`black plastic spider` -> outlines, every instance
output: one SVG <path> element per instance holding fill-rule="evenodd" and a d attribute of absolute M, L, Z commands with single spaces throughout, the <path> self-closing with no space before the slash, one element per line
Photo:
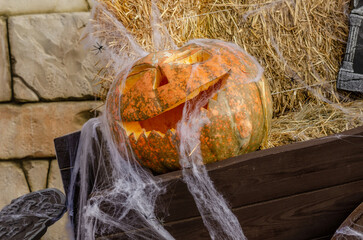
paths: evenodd
<path fill-rule="evenodd" d="M 103 49 L 104 51 L 103 45 L 102 45 L 97 42 L 96 41 L 96 45 L 93 45 L 94 49 L 91 50 L 93 51 L 97 51 L 96 54 L 97 56 L 98 53 L 102 53 Z"/>

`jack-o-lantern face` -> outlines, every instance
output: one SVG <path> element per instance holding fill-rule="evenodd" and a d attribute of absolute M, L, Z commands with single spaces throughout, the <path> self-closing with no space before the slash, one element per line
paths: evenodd
<path fill-rule="evenodd" d="M 264 78 L 254 82 L 260 73 L 257 65 L 251 57 L 231 44 L 214 40 L 201 40 L 200 43 L 193 43 L 176 50 L 162 51 L 150 54 L 136 62 L 128 74 L 123 91 L 121 85 L 121 78 L 108 99 L 112 120 L 112 130 L 115 136 L 126 133 L 128 137 L 132 148 L 140 163 L 158 173 L 179 169 L 178 135 L 175 131 L 177 122 L 181 119 L 184 105 L 186 101 L 196 101 L 202 95 L 209 98 L 208 103 L 200 110 L 205 112 L 211 121 L 202 128 L 200 139 L 201 143 L 201 149 L 204 163 L 213 162 L 255 150 L 266 140 L 272 114 L 272 106 L 270 93 Z"/>

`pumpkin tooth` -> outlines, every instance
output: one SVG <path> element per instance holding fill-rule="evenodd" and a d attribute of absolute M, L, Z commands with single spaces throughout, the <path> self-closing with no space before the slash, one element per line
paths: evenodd
<path fill-rule="evenodd" d="M 129 137 L 131 133 L 134 133 L 136 139 L 138 139 L 140 135 L 143 131 L 143 130 L 139 123 L 137 122 L 123 122 L 122 125 L 119 123 L 120 126 L 124 128 L 127 133 L 127 134 Z"/>
<path fill-rule="evenodd" d="M 148 138 L 154 137 L 152 138 L 163 138 L 164 136 L 164 134 L 158 131 L 153 130 L 149 133 Z"/>
<path fill-rule="evenodd" d="M 150 130 L 148 137 L 148 141 L 157 139 L 159 140 L 163 138 L 159 133 L 160 132 L 158 132 L 154 130 L 152 130 L 151 132 Z"/>
<path fill-rule="evenodd" d="M 171 129 L 174 131 L 168 130 L 164 137 L 165 140 L 171 145 L 173 150 L 175 150 L 177 155 L 179 155 L 177 149 L 179 145 L 179 139 L 174 129 Z"/>
<path fill-rule="evenodd" d="M 146 137 L 145 132 L 141 133 L 137 139 L 137 144 L 138 144 L 140 140 L 147 142 L 147 135 Z"/>
<path fill-rule="evenodd" d="M 165 134 L 159 131 L 154 130 L 150 131 L 145 131 L 143 128 L 143 130 L 145 134 L 146 138 L 149 138 L 150 134 L 153 134 L 151 133 L 156 134 L 157 134 L 161 137 L 164 137 Z"/>
<path fill-rule="evenodd" d="M 134 133 L 131 133 L 129 136 L 129 140 L 135 143 L 136 143 L 136 139 Z"/>
<path fill-rule="evenodd" d="M 151 132 L 152 131 L 146 131 L 143 129 L 145 137 L 148 138 Z"/>
<path fill-rule="evenodd" d="M 144 133 L 142 133 L 139 138 L 136 144 L 138 152 L 137 153 L 138 157 L 140 155 L 139 159 L 142 164 L 147 167 L 154 170 L 156 172 L 161 173 L 165 173 L 167 170 L 163 165 L 160 159 L 159 158 L 157 153 L 154 148 L 156 144 L 153 144 L 153 141 L 149 141 Z M 158 134 L 153 131 L 152 131 L 150 132 L 149 133 L 151 138 L 154 140 L 162 139 Z"/>

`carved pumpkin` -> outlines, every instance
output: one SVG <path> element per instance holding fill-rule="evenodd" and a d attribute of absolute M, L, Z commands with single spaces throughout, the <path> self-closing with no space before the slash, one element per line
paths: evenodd
<path fill-rule="evenodd" d="M 268 86 L 263 76 L 259 81 L 252 81 L 260 76 L 259 69 L 255 61 L 235 45 L 215 40 L 200 40 L 201 42 L 189 44 L 177 50 L 162 51 L 150 54 L 136 62 L 128 74 L 123 91 L 121 77 L 116 84 L 108 98 L 108 106 L 110 106 L 113 133 L 117 139 L 119 134 L 127 134 L 130 144 L 140 163 L 158 173 L 163 173 L 174 170 L 180 169 L 178 147 L 178 135 L 175 131 L 176 125 L 181 118 L 185 101 L 197 101 L 202 91 L 210 97 L 208 104 L 200 110 L 205 112 L 211 121 L 202 128 L 200 138 L 202 155 L 204 163 L 214 162 L 258 149 L 262 143 L 266 141 L 272 115 L 272 108 L 271 97 Z"/>

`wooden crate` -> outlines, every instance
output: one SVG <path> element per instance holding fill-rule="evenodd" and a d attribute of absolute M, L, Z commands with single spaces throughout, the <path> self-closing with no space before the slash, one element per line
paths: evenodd
<path fill-rule="evenodd" d="M 359 127 L 336 135 L 254 152 L 207 165 L 208 172 L 215 185 L 216 189 L 226 198 L 240 222 L 245 234 L 249 240 L 274 239 L 278 240 L 321 239 L 330 239 L 336 230 L 343 221 L 363 200 L 363 127 Z M 168 210 L 169 216 L 165 218 L 165 228 L 177 239 L 210 239 L 192 197 L 182 179 L 181 170 L 157 176 L 168 184 L 167 193 L 159 197 L 159 202 L 168 203 Z M 55 139 L 55 146 L 65 189 L 67 191 L 80 133 L 78 132 Z M 127 239 L 124 233 L 113 232 L 106 239 Z"/>

